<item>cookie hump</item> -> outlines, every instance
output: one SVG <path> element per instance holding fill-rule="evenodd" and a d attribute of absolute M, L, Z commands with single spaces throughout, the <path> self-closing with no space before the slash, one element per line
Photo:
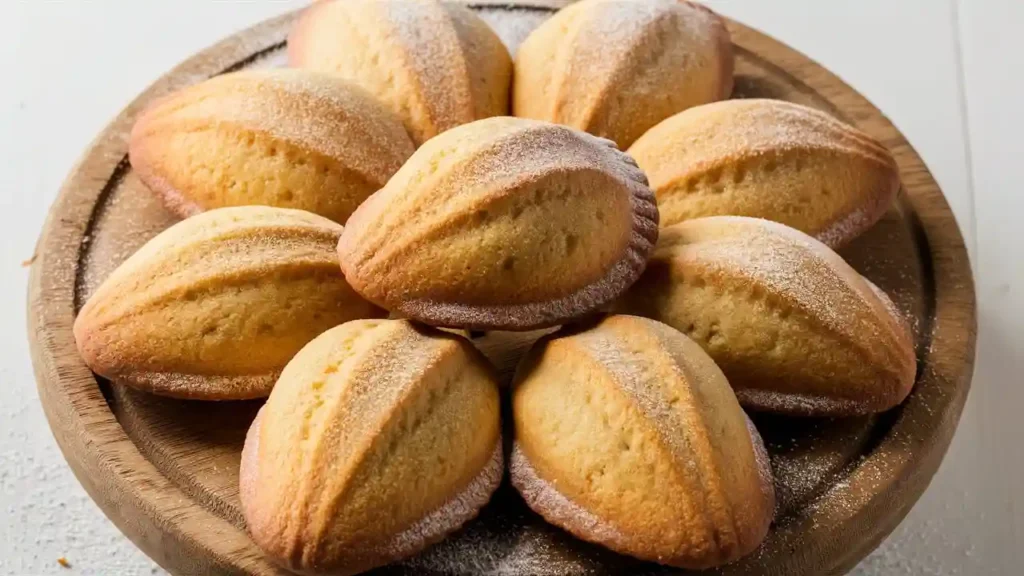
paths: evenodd
<path fill-rule="evenodd" d="M 184 218 L 209 209 L 243 205 L 261 205 L 307 210 L 343 224 L 361 202 L 384 184 L 413 152 L 413 146 L 398 118 L 358 86 L 330 76 L 299 70 L 278 69 L 245 71 L 221 75 L 171 94 L 149 106 L 132 128 L 128 150 L 132 167 L 147 186 L 157 193 L 171 211 Z"/>
<path fill-rule="evenodd" d="M 510 478 L 529 506 L 549 521 L 584 539 L 635 557 L 677 567 L 700 569 L 728 563 L 755 550 L 767 533 L 774 511 L 774 491 L 769 463 L 760 437 L 741 409 L 724 375 L 696 343 L 670 327 L 648 319 L 629 316 L 610 316 L 591 328 L 556 334 L 541 340 L 529 351 L 517 370 L 512 395 L 515 436 Z"/>
<path fill-rule="evenodd" d="M 513 86 L 513 114 L 519 116 L 561 123 L 613 140 L 624 150 L 655 124 L 685 109 L 730 97 L 733 85 L 733 52 L 730 37 L 722 19 L 710 10 L 698 4 L 676 0 L 584 0 L 564 8 L 532 32 L 517 50 Z"/>
<path fill-rule="evenodd" d="M 702 216 L 735 215 L 762 218 L 779 222 L 804 232 L 837 249 L 875 224 L 892 204 L 900 187 L 899 170 L 889 151 L 875 139 L 821 111 L 788 102 L 766 99 L 724 101 L 693 108 L 659 123 L 628 149 L 648 176 L 659 201 L 663 227 Z"/>
<path fill-rule="evenodd" d="M 618 310 L 654 318 L 684 332 L 700 344 L 724 371 L 742 404 L 751 409 L 807 416 L 845 416 L 881 412 L 901 403 L 910 391 L 916 378 L 916 359 L 910 327 L 889 298 L 826 246 L 800 231 L 766 220 L 725 216 L 696 219 L 665 228 L 646 272 L 616 306 Z"/>
<path fill-rule="evenodd" d="M 327 0 L 316 3 L 303 14 L 288 37 L 289 65 L 339 75 L 365 88 L 399 116 L 417 145 L 453 127 L 483 118 L 508 115 L 511 59 L 505 46 L 488 25 L 467 7 L 457 2 L 441 2 L 433 0 Z"/>
<path fill-rule="evenodd" d="M 243 513 L 252 539 L 272 560 L 298 573 L 352 575 L 411 555 L 435 543 L 476 515 L 497 487 L 503 475 L 498 390 L 489 366 L 470 343 L 460 337 L 400 320 L 358 320 L 333 328 L 309 343 L 290 361 L 246 436 L 240 471 L 240 494 Z"/>
<path fill-rule="evenodd" d="M 338 244 L 341 267 L 352 286 L 363 296 L 385 308 L 432 325 L 481 329 L 525 330 L 555 325 L 576 318 L 610 302 L 630 285 L 642 271 L 657 234 L 657 210 L 645 178 L 632 160 L 609 141 L 566 127 L 538 121 L 505 117 L 481 120 L 449 131 L 423 145 L 382 190 L 374 194 L 352 216 Z"/>
<path fill-rule="evenodd" d="M 381 316 L 385 313 L 357 295 L 338 271 L 334 249 L 343 227 L 325 218 L 302 211 L 256 206 L 215 209 L 182 221 L 153 238 L 117 268 L 98 288 L 77 315 L 73 329 L 77 346 L 87 365 L 100 375 L 152 393 L 181 398 L 218 400 L 265 397 L 290 357 L 322 331 L 348 320 Z"/>

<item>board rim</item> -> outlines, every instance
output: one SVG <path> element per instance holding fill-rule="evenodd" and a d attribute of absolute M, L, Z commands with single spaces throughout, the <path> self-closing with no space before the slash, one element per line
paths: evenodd
<path fill-rule="evenodd" d="M 269 567 L 243 531 L 221 517 L 197 505 L 148 460 L 122 428 L 94 376 L 78 356 L 71 331 L 82 262 L 95 209 L 119 171 L 127 170 L 123 154 L 111 154 L 109 147 L 126 151 L 124 135 L 144 104 L 187 79 L 237 69 L 281 45 L 281 33 L 299 11 L 268 20 L 217 43 L 176 66 L 137 97 L 91 143 L 64 182 L 43 226 L 29 280 L 28 334 L 39 393 L 52 433 L 78 480 L 113 523 L 150 557 L 169 570 L 185 570 L 164 540 L 172 539 L 175 547 L 203 555 L 196 567 L 227 573 L 262 571 Z M 884 143 L 898 160 L 908 201 L 917 219 L 922 249 L 931 257 L 925 271 L 934 288 L 931 344 L 919 378 L 937 378 L 951 388 L 945 403 L 921 413 L 933 434 L 925 440 L 899 437 L 900 418 L 910 418 L 905 409 L 896 414 L 891 433 L 882 439 L 866 460 L 896 453 L 904 455 L 891 469 L 885 486 L 848 515 L 878 519 L 871 534 L 862 534 L 858 546 L 813 547 L 818 558 L 802 558 L 808 574 L 842 574 L 878 545 L 902 519 L 924 491 L 947 450 L 970 387 L 976 339 L 976 308 L 972 275 L 964 242 L 948 204 L 919 156 L 890 121 L 866 99 L 827 70 L 782 42 L 732 21 L 733 43 L 825 99 L 852 124 L 875 126 L 867 131 Z M 498 1 L 471 2 L 476 6 L 551 9 L 559 6 L 558 0 Z M 815 532 L 815 541 L 836 540 L 837 527 Z M 849 475 L 848 484 L 871 480 L 857 476 L 858 467 Z M 906 503 L 898 510 L 888 506 L 893 500 Z M 759 54 L 773 52 L 771 61 Z"/>

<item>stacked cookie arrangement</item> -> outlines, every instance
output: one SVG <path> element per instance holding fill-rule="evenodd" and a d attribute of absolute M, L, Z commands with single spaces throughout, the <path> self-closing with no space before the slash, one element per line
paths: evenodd
<path fill-rule="evenodd" d="M 153 238 L 112 273 L 83 306 L 73 327 L 80 354 L 95 372 L 118 383 L 169 397 L 205 400 L 268 398 L 248 432 L 239 477 L 242 509 L 251 538 L 274 562 L 302 574 L 353 574 L 411 556 L 459 529 L 486 504 L 506 473 L 527 504 L 554 526 L 623 554 L 676 567 L 708 569 L 754 551 L 768 532 L 775 506 L 771 471 L 762 441 L 743 409 L 802 417 L 858 415 L 884 411 L 902 402 L 914 384 L 916 364 L 910 330 L 887 296 L 832 252 L 873 225 L 890 206 L 900 186 L 897 166 L 882 144 L 824 113 L 780 100 L 731 100 L 734 56 L 722 20 L 703 6 L 672 0 L 584 0 L 560 11 L 530 34 L 513 59 L 495 33 L 467 7 L 451 1 L 323 0 L 306 9 L 288 40 L 289 68 L 228 73 L 174 93 L 151 105 L 134 126 L 129 145 L 133 171 L 183 220 Z M 506 384 L 470 337 L 472 331 L 543 331 Z M 504 402 L 512 421 L 500 421 Z"/>

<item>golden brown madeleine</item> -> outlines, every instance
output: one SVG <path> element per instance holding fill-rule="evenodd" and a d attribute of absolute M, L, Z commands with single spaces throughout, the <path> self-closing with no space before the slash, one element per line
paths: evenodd
<path fill-rule="evenodd" d="M 343 227 L 320 216 L 296 210 L 251 206 L 212 210 L 180 222 L 156 236 L 120 265 L 84 304 L 75 321 L 74 333 L 79 351 L 87 364 L 98 374 L 152 393 L 183 398 L 216 400 L 266 397 L 283 367 L 299 349 L 324 330 L 351 319 L 383 316 L 384 312 L 357 296 L 338 270 L 334 248 Z"/>
<path fill-rule="evenodd" d="M 362 86 L 399 115 L 417 145 L 453 127 L 486 117 L 507 115 L 509 111 L 509 89 L 512 65 L 507 49 L 490 27 L 467 7 L 458 2 L 440 2 L 433 0 L 338 0 L 317 2 L 303 14 L 288 38 L 289 63 L 293 66 L 337 74 Z"/>
<path fill-rule="evenodd" d="M 303 574 L 353 574 L 411 555 L 441 539 L 477 514 L 499 484 L 503 473 L 498 388 L 487 362 L 466 339 L 402 320 L 360 320 L 335 327 L 311 342 L 289 363 L 247 435 L 240 472 L 240 493 L 243 513 L 254 541 L 275 561 Z"/>
<path fill-rule="evenodd" d="M 836 249 L 875 224 L 892 203 L 900 187 L 898 167 L 888 150 L 873 138 L 823 112 L 780 100 L 753 99 L 726 101 L 693 108 L 666 120 L 647 132 L 629 150 L 649 178 L 658 198 L 662 227 L 702 216 L 735 215 L 764 218 L 785 224 L 812 235 Z"/>
<path fill-rule="evenodd" d="M 555 325 L 587 313 L 614 299 L 634 281 L 643 269 L 657 235 L 657 210 L 645 179 L 632 160 L 609 141 L 566 127 L 537 121 L 504 117 L 479 121 L 453 129 L 425 143 L 383 189 L 373 195 L 354 213 L 338 244 L 341 266 L 352 286 L 366 298 L 390 310 L 432 325 L 481 329 L 525 330 Z"/>
<path fill-rule="evenodd" d="M 801 232 L 770 221 L 741 217 L 710 217 L 689 221 L 662 229 L 659 243 L 645 273 L 617 305 L 620 310 L 653 318 L 679 329 L 699 343 L 721 367 L 744 407 L 797 415 L 854 415 L 883 411 L 901 403 L 913 386 L 916 370 L 914 345 L 909 327 L 888 297 L 823 244 Z"/>
<path fill-rule="evenodd" d="M 613 140 L 624 150 L 655 124 L 687 108 L 729 97 L 733 86 L 733 52 L 729 34 L 720 17 L 701 5 L 677 0 L 584 0 L 564 8 L 532 32 L 518 49 L 514 66 L 513 107 L 514 115 L 561 123 Z"/>
<path fill-rule="evenodd" d="M 685 568 L 706 568 L 730 562 L 754 550 L 767 533 L 774 511 L 774 488 L 767 457 L 758 433 L 742 411 L 723 373 L 699 346 L 674 329 L 654 321 L 631 316 L 613 316 L 584 331 L 558 333 L 540 340 L 520 363 L 512 392 L 515 441 L 511 464 L 512 480 L 530 507 L 550 521 L 581 538 L 642 559 Z"/>
<path fill-rule="evenodd" d="M 334 77 L 303 70 L 248 70 L 219 76 L 163 97 L 147 109 L 132 129 L 129 149 L 132 167 L 149 187 L 158 193 L 172 211 L 184 217 L 209 209 L 241 205 L 265 205 L 306 210 L 343 224 L 355 208 L 392 176 L 415 149 L 397 117 L 361 88 Z"/>

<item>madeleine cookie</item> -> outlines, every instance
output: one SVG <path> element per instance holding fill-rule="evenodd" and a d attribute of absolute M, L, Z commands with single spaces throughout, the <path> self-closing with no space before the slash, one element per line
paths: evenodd
<path fill-rule="evenodd" d="M 561 123 L 613 140 L 624 150 L 655 124 L 689 107 L 728 98 L 733 88 L 733 54 L 730 36 L 721 18 L 700 4 L 674 0 L 584 0 L 564 8 L 532 32 L 518 49 L 514 66 L 513 115 Z"/>
<path fill-rule="evenodd" d="M 498 389 L 487 363 L 466 339 L 400 320 L 366 320 L 350 322 L 329 330 L 305 346 L 287 366 L 246 436 L 240 472 L 240 494 L 243 513 L 253 540 L 273 560 L 291 570 L 306 574 L 353 574 L 412 555 L 438 541 L 476 515 L 496 489 L 503 475 Z"/>
<path fill-rule="evenodd" d="M 910 329 L 889 298 L 823 244 L 801 232 L 770 221 L 740 217 L 708 217 L 664 228 L 647 270 L 617 305 L 618 310 L 650 317 L 673 326 L 698 342 L 724 371 L 743 406 L 753 409 L 799 415 L 856 415 L 883 411 L 901 403 L 915 382 L 916 361 Z"/>
<path fill-rule="evenodd" d="M 384 312 L 358 296 L 348 285 L 337 267 L 334 247 L 343 227 L 325 218 L 297 210 L 254 206 L 213 210 L 175 224 L 148 242 L 110 275 L 83 306 L 74 323 L 74 334 L 81 356 L 93 371 L 107 378 L 157 394 L 183 398 L 215 400 L 266 397 L 283 367 L 300 348 L 326 329 L 351 319 L 383 316 Z"/>
<path fill-rule="evenodd" d="M 755 99 L 726 101 L 693 108 L 659 123 L 628 149 L 646 173 L 657 196 L 663 227 L 701 216 L 736 215 L 763 218 L 786 224 L 813 236 L 833 248 L 840 247 L 876 223 L 892 203 L 900 187 L 898 167 L 888 150 L 873 138 L 823 112 L 780 100 Z"/>
<path fill-rule="evenodd" d="M 670 327 L 651 320 L 629 316 L 611 316 L 589 329 L 544 337 L 526 354 L 517 371 L 513 391 L 515 441 L 511 465 L 512 481 L 530 507 L 548 520 L 578 537 L 642 559 L 685 568 L 707 568 L 727 563 L 753 551 L 765 536 L 774 512 L 774 487 L 766 453 L 758 433 L 742 411 L 724 375 L 697 344 Z"/>
<path fill-rule="evenodd" d="M 423 145 L 382 190 L 376 193 L 353 214 L 338 244 L 341 266 L 349 282 L 361 295 L 387 309 L 432 325 L 481 329 L 524 330 L 556 325 L 587 313 L 611 301 L 634 281 L 643 269 L 657 234 L 657 211 L 645 179 L 632 160 L 609 141 L 559 125 L 508 117 L 481 120 L 447 132 Z"/>
<path fill-rule="evenodd" d="M 399 115 L 417 145 L 442 132 L 459 125 L 483 118 L 508 115 L 511 59 L 505 46 L 489 26 L 467 7 L 459 3 L 428 0 L 337 0 L 317 2 L 303 14 L 288 39 L 289 62 L 293 66 L 336 74 L 361 85 Z"/>
<path fill-rule="evenodd" d="M 413 145 L 397 117 L 359 87 L 336 78 L 307 71 L 278 69 L 245 71 L 222 75 L 174 93 L 149 106 L 133 127 L 129 145 L 130 163 L 145 184 L 159 194 L 169 209 L 183 218 L 213 208 L 243 205 L 264 205 L 307 210 L 343 224 L 361 202 L 384 184 L 413 152 Z"/>

